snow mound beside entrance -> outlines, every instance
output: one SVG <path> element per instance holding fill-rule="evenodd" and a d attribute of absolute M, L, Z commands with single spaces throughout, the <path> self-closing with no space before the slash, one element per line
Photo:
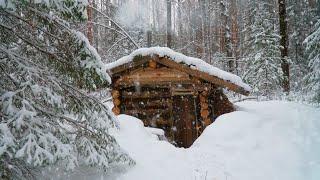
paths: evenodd
<path fill-rule="evenodd" d="M 192 151 L 198 154 L 205 154 L 222 167 L 225 172 L 227 179 L 260 180 L 265 179 L 300 180 L 304 179 L 313 180 L 320 179 L 320 109 L 314 108 L 299 104 L 294 103 L 274 101 L 264 102 L 252 102 L 249 101 L 236 104 L 240 107 L 239 111 L 221 116 L 214 124 L 208 127 L 192 146 Z M 213 168 L 202 167 L 205 169 L 215 171 Z M 210 158 L 205 158 L 204 161 Z"/>
<path fill-rule="evenodd" d="M 140 180 L 144 179 L 163 180 L 222 180 L 226 179 L 231 180 L 268 180 L 272 179 L 291 180 L 299 180 L 303 179 L 314 180 L 320 179 L 320 109 L 294 103 L 276 101 L 262 102 L 248 102 L 238 103 L 239 111 L 223 115 L 218 118 L 214 124 L 210 125 L 189 149 L 177 148 L 165 141 L 160 141 L 153 135 L 144 128 L 142 122 L 135 118 L 124 115 L 119 116 L 120 125 L 121 129 L 116 136 L 119 143 L 137 162 L 137 166 L 119 178 L 119 180 Z"/>
<path fill-rule="evenodd" d="M 125 173 L 122 171 L 105 174 L 99 174 L 86 170 L 81 175 L 76 175 L 68 179 L 83 179 L 132 180 L 250 180 L 320 180 L 320 109 L 299 104 L 279 101 L 256 102 L 248 101 L 235 104 L 239 107 L 238 111 L 220 116 L 212 125 L 208 126 L 202 134 L 189 149 L 177 148 L 165 141 L 161 141 L 158 136 L 162 131 L 148 130 L 139 119 L 125 115 L 118 116 L 120 129 L 113 129 L 111 133 L 113 134 L 122 148 L 136 161 L 136 165 Z"/>

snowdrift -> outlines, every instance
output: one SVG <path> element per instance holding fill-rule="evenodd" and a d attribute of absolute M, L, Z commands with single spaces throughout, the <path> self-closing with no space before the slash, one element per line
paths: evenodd
<path fill-rule="evenodd" d="M 266 180 L 320 180 L 320 109 L 294 103 L 276 101 L 260 102 L 247 102 L 237 103 L 239 110 L 219 117 L 216 122 L 209 126 L 190 148 L 186 149 L 182 148 L 177 148 L 165 141 L 159 140 L 158 135 L 161 135 L 161 131 L 148 130 L 139 119 L 125 115 L 118 116 L 120 126 L 120 130 L 113 129 L 113 133 L 121 147 L 136 161 L 137 165 L 125 173 L 119 173 L 115 172 L 111 175 L 100 174 L 87 172 L 76 178 L 77 179 L 148 180 Z"/>
<path fill-rule="evenodd" d="M 217 179 L 258 180 L 270 179 L 289 180 L 313 180 L 320 179 L 320 109 L 310 107 L 293 103 L 275 101 L 265 102 L 251 102 L 246 102 L 238 103 L 239 111 L 221 116 L 212 126 L 209 126 L 193 145 L 191 151 L 196 154 L 206 154 L 207 157 L 199 161 L 220 164 L 221 166 L 215 169 L 204 165 L 201 169 L 210 171 L 208 177 Z M 226 177 L 216 176 L 217 172 L 224 173 Z M 200 162 L 198 166 L 202 166 Z"/>
<path fill-rule="evenodd" d="M 279 179 L 283 180 L 320 179 L 320 109 L 310 107 L 294 103 L 274 101 L 266 102 L 248 102 L 238 103 L 239 111 L 223 115 L 218 118 L 216 122 L 207 128 L 190 149 L 176 148 L 164 141 L 160 141 L 153 135 L 144 129 L 143 124 L 135 118 L 123 115 L 119 116 L 121 130 L 116 136 L 120 144 L 137 162 L 137 166 L 117 179 L 121 180 L 132 179 L 140 180 L 145 179 L 162 180 L 167 179 L 178 180 L 211 180 L 215 179 L 220 180 L 258 180 L 262 180 Z"/>

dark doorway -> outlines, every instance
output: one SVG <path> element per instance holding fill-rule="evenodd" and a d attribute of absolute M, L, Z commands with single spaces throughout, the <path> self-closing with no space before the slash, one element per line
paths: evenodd
<path fill-rule="evenodd" d="M 179 147 L 183 147 L 187 148 L 191 146 L 194 140 L 194 123 L 196 120 L 194 104 L 194 99 L 192 95 L 180 95 L 178 96 L 174 96 L 173 99 L 173 107 L 175 107 L 173 110 L 174 121 L 175 131 L 175 142 Z"/>

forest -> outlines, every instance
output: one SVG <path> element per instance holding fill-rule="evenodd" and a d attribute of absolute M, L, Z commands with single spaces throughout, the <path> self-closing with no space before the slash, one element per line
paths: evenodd
<path fill-rule="evenodd" d="M 156 0 L 120 0 L 118 1 L 104 1 L 92 2 L 92 23 L 87 31 L 94 46 L 106 62 L 112 62 L 127 54 L 138 47 L 159 46 L 167 46 L 186 55 L 199 58 L 215 66 L 238 75 L 253 87 L 253 94 L 268 99 L 280 98 L 285 94 L 290 96 L 290 98 L 315 102 L 319 102 L 319 86 L 317 77 L 318 71 L 319 48 L 317 32 L 319 28 L 319 2 L 315 0 L 288 0 L 284 1 L 272 0 L 261 1 L 257 0 L 178 0 L 174 1 Z M 109 18 L 114 21 L 107 23 Z"/>
<path fill-rule="evenodd" d="M 0 179 L 117 179 L 121 180 L 140 179 L 188 179 L 192 180 L 225 179 L 288 179 L 292 180 L 320 178 L 319 140 L 320 134 L 320 0 L 0 0 Z M 203 66 L 209 66 L 226 76 L 235 78 L 225 79 L 229 84 L 236 78 L 244 89 L 241 94 L 250 95 L 245 96 L 219 88 L 219 99 L 225 98 L 231 110 L 218 117 L 206 110 L 206 118 L 205 129 L 187 149 L 175 147 L 167 138 L 166 129 L 148 126 L 131 114 L 115 113 L 112 109 L 117 106 L 113 100 L 114 76 L 107 67 L 132 53 L 148 47 L 159 48 L 167 47 L 178 53 L 177 57 L 190 57 L 200 59 Z M 218 97 L 214 100 L 203 100 L 201 105 L 193 101 L 195 108 L 218 102 Z M 166 67 L 151 61 L 150 68 Z M 179 104 L 170 108 L 170 113 L 181 108 Z M 191 69 L 198 65 L 187 64 Z M 133 98 L 130 91 L 126 96 Z M 214 118 L 216 122 L 212 123 L 210 117 Z M 118 99 L 125 98 L 117 94 Z"/>

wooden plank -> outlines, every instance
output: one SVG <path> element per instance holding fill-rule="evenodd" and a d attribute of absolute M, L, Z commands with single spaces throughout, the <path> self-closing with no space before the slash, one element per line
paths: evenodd
<path fill-rule="evenodd" d="M 175 84 L 194 84 L 193 82 L 189 80 L 185 80 L 175 81 L 175 79 L 169 80 L 171 79 L 165 79 L 167 80 L 161 79 L 163 80 L 149 79 L 146 79 L 142 80 L 120 80 L 116 82 L 115 83 L 115 87 L 120 88 L 120 89 L 123 88 L 135 86 L 141 86 L 158 87 L 170 87 Z"/>
<path fill-rule="evenodd" d="M 195 91 L 195 88 L 193 87 L 173 87 L 172 86 L 171 91 L 176 92 L 174 91 L 179 92 L 191 92 Z"/>
<path fill-rule="evenodd" d="M 192 69 L 185 65 L 177 63 L 165 57 L 162 58 L 157 59 L 155 60 L 159 63 L 167 66 L 181 71 L 189 74 L 193 76 L 198 77 L 205 80 L 223 87 L 228 88 L 228 89 L 233 91 L 247 96 L 250 93 L 243 88 L 239 86 L 227 81 L 212 75 L 210 75 L 207 73 Z"/>
<path fill-rule="evenodd" d="M 172 95 L 177 96 L 191 95 L 195 95 L 197 93 L 190 91 L 176 91 L 172 92 Z"/>
<path fill-rule="evenodd" d="M 202 84 L 193 84 L 192 82 L 188 82 L 182 83 L 176 82 L 172 83 L 164 82 L 163 83 L 155 84 L 143 84 L 142 88 L 143 87 L 154 88 L 167 88 L 178 87 L 179 85 L 183 85 L 184 88 L 194 88 L 194 91 L 203 91 L 209 88 L 207 87 L 206 87 Z M 117 88 L 119 88 L 121 90 L 132 87 L 133 87 L 137 84 L 126 84 L 119 86 L 118 84 Z"/>
<path fill-rule="evenodd" d="M 182 80 L 190 80 L 189 75 L 189 74 L 172 69 L 167 68 L 163 67 L 165 68 L 152 69 L 154 68 L 146 68 L 140 69 L 134 72 L 132 72 L 127 75 L 122 76 L 121 78 L 125 80 L 133 79 L 136 80 L 150 79 L 154 78 L 156 80 L 168 78 L 171 80 L 172 79 L 177 79 L 177 81 Z"/>
<path fill-rule="evenodd" d="M 167 84 L 169 85 L 173 83 L 179 83 L 186 84 L 184 83 L 193 84 L 199 84 L 198 81 L 190 79 L 189 75 L 186 73 L 181 72 L 176 70 L 165 68 L 153 69 L 149 68 L 145 68 L 135 72 L 121 77 L 115 82 L 115 86 L 133 86 L 137 85 L 158 84 Z"/>
<path fill-rule="evenodd" d="M 169 84 L 167 85 L 176 84 L 195 84 L 196 87 L 202 83 L 199 80 L 195 79 L 191 79 L 189 74 L 179 71 L 180 70 L 171 69 L 164 67 L 162 68 L 155 69 L 149 68 L 145 68 L 137 70 L 121 77 L 114 83 L 116 87 L 120 86 L 131 87 L 129 86 L 144 85 L 156 85 Z"/>
<path fill-rule="evenodd" d="M 152 105 L 156 103 L 161 104 L 165 104 L 172 103 L 172 101 L 171 97 L 167 98 L 161 97 L 157 97 L 159 98 L 152 99 L 148 98 L 144 99 L 141 98 L 137 99 L 125 98 L 123 99 L 123 103 L 128 103 L 126 104 L 133 103 L 131 104 L 140 103 L 147 105 Z"/>

